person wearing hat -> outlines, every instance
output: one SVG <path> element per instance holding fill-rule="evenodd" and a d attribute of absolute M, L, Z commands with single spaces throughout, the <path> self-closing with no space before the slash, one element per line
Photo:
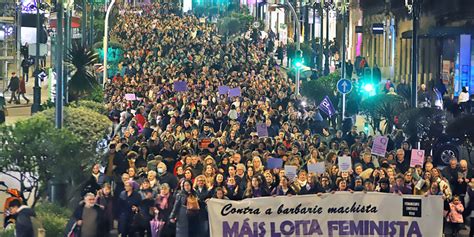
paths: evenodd
<path fill-rule="evenodd" d="M 377 190 L 382 193 L 390 193 L 390 186 L 389 179 L 387 178 L 381 178 L 378 183 L 378 185 Z"/>
<path fill-rule="evenodd" d="M 1 124 L 5 123 L 6 119 L 7 112 L 6 103 L 3 93 L 0 93 L 0 124 Z"/>
<path fill-rule="evenodd" d="M 16 102 L 14 103 L 19 104 L 19 98 L 17 97 L 17 93 L 19 89 L 20 85 L 20 81 L 18 77 L 15 72 L 12 72 L 12 76 L 10 79 L 10 81 L 5 91 L 10 90 L 11 92 L 11 97 L 9 101 L 9 103 L 12 103 L 13 99 Z"/>

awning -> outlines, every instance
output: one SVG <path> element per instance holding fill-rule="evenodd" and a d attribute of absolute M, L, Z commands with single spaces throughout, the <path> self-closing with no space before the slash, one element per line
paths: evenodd
<path fill-rule="evenodd" d="M 74 28 L 80 28 L 81 19 L 82 18 L 73 16 L 72 18 L 71 27 Z M 50 28 L 56 28 L 57 23 L 57 19 L 52 17 L 51 17 L 49 22 Z M 64 23 L 64 18 L 63 21 Z"/>
<path fill-rule="evenodd" d="M 428 30 L 429 31 L 423 30 L 425 31 L 421 30 L 418 33 L 418 37 L 421 38 L 440 38 L 454 36 L 458 36 L 462 34 L 469 34 L 474 35 L 474 27 L 464 26 L 460 27 L 433 27 Z M 411 39 L 412 37 L 412 30 L 410 30 L 402 33 L 402 39 Z"/>

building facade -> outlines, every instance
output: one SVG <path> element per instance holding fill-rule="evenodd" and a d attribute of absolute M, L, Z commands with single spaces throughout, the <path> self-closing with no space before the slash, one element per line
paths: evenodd
<path fill-rule="evenodd" d="M 421 8 L 418 32 L 419 39 L 418 56 L 418 82 L 430 85 L 444 84 L 450 93 L 456 96 L 464 86 L 468 87 L 471 94 L 474 94 L 474 0 L 421 0 Z M 363 29 L 361 49 L 361 56 L 366 57 L 371 66 L 376 64 L 382 69 L 383 77 L 399 81 L 403 79 L 411 81 L 412 64 L 411 60 L 412 52 L 412 21 L 404 0 L 359 0 L 359 6 L 351 10 L 362 12 L 360 20 Z M 371 28 L 374 23 L 384 23 L 384 34 L 374 35 Z M 357 34 L 351 36 L 356 38 L 361 36 Z"/>

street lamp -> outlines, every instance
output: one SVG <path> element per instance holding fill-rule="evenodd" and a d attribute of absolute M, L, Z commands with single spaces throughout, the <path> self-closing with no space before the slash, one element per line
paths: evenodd
<path fill-rule="evenodd" d="M 342 53 L 341 66 L 341 77 L 345 79 L 346 54 L 346 38 L 347 12 L 348 8 L 349 0 L 339 0 L 337 3 L 337 10 L 341 13 L 342 19 L 342 42 L 341 49 Z"/>
<path fill-rule="evenodd" d="M 418 37 L 417 32 L 419 19 L 420 9 L 420 2 L 423 0 L 405 0 L 405 5 L 408 10 L 408 12 L 412 14 L 412 22 L 413 26 L 412 35 L 412 61 L 411 59 L 412 65 L 412 82 L 411 104 L 413 108 L 417 108 L 417 78 L 418 56 L 418 50 L 417 46 L 418 42 Z"/>
<path fill-rule="evenodd" d="M 39 76 L 40 72 L 39 63 L 40 55 L 39 57 L 40 51 L 40 42 L 41 28 L 42 24 L 40 21 L 40 10 L 44 10 L 49 9 L 49 5 L 45 2 L 41 3 L 38 1 L 36 5 L 31 5 L 30 8 L 36 8 L 36 29 L 35 62 L 35 78 L 33 90 L 33 103 L 31 109 L 31 113 L 33 114 L 39 111 L 40 110 L 41 98 L 41 88 L 39 84 L 40 79 Z"/>
<path fill-rule="evenodd" d="M 326 18 L 327 16 L 326 23 L 326 43 L 325 60 L 324 71 L 324 75 L 328 75 L 329 73 L 329 15 L 330 11 L 334 10 L 335 9 L 334 0 L 322 0 L 322 6 L 323 8 L 326 12 Z"/>
<path fill-rule="evenodd" d="M 313 21 L 312 40 L 316 39 L 315 38 L 315 32 L 314 27 L 316 20 L 316 16 L 315 11 L 317 10 L 320 17 L 320 34 L 319 41 L 320 39 L 319 48 L 319 52 L 317 64 L 317 68 L 320 73 L 323 69 L 322 65 L 323 53 L 324 49 L 323 42 L 323 30 L 324 26 L 323 19 L 324 12 L 323 11 L 323 1 L 321 0 L 316 0 L 311 6 L 311 7 L 313 11 Z"/>
<path fill-rule="evenodd" d="M 300 22 L 297 14 L 292 4 L 287 0 L 284 1 L 286 2 L 282 5 L 283 4 L 275 4 L 275 7 L 285 7 L 287 6 L 290 10 L 293 17 L 293 20 L 295 24 L 296 28 L 296 53 L 295 58 L 301 57 L 300 48 L 300 31 L 301 33 L 300 26 Z M 295 93 L 297 98 L 299 96 L 300 82 L 300 72 L 299 67 L 296 67 L 296 91 Z"/>
<path fill-rule="evenodd" d="M 115 0 L 112 0 L 107 9 L 106 15 L 105 18 L 104 30 L 103 49 L 104 54 L 103 58 L 104 62 L 103 83 L 104 88 L 107 80 L 107 75 L 108 69 L 107 69 L 108 43 L 108 22 L 110 14 L 115 2 Z"/>

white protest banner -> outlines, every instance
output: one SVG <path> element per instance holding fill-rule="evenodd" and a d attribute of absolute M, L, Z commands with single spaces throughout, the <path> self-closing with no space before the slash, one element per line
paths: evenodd
<path fill-rule="evenodd" d="M 340 171 L 350 171 L 352 168 L 352 164 L 351 157 L 347 156 L 341 156 L 339 157 L 338 158 L 338 167 Z"/>
<path fill-rule="evenodd" d="M 292 236 L 307 237 L 322 236 L 326 237 L 339 236 L 435 236 L 442 236 L 443 216 L 443 201 L 441 196 L 421 196 L 374 193 L 360 193 L 336 192 L 335 194 L 307 195 L 288 197 L 284 196 L 247 199 L 240 201 L 233 201 L 218 199 L 212 199 L 208 201 L 208 207 L 211 237 L 236 237 L 240 236 L 253 237 L 263 236 L 267 237 L 281 237 Z"/>
<path fill-rule="evenodd" d="M 384 136 L 379 136 L 374 139 L 371 151 L 372 154 L 375 155 L 385 157 L 388 143 L 388 138 Z"/>

